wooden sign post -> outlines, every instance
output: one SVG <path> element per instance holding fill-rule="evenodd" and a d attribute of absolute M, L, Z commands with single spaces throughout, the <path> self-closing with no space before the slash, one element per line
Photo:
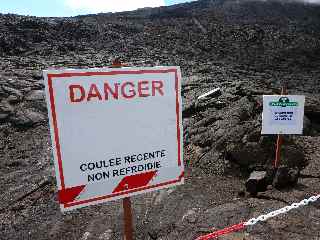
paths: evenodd
<path fill-rule="evenodd" d="M 124 218 L 124 230 L 125 240 L 133 240 L 133 229 L 132 216 L 131 201 L 130 197 L 127 197 L 123 199 Z"/>
<path fill-rule="evenodd" d="M 125 240 L 133 240 L 133 229 L 132 212 L 131 201 L 130 197 L 126 197 L 123 199 L 124 221 L 124 232 Z M 112 63 L 112 68 L 121 68 L 123 65 L 119 59 L 114 59 Z"/>

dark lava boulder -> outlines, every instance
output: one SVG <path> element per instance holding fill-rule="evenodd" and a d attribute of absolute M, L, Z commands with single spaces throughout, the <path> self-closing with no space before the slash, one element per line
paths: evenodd
<path fill-rule="evenodd" d="M 272 183 L 273 186 L 278 189 L 285 188 L 295 185 L 297 183 L 299 176 L 300 173 L 298 168 L 291 168 L 284 166 L 280 166 L 277 170 L 275 174 L 275 176 Z"/>

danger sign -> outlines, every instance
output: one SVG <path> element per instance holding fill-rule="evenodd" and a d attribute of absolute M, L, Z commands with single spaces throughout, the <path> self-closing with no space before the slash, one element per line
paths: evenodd
<path fill-rule="evenodd" d="M 286 95 L 282 96 L 278 95 L 267 95 L 263 97 L 263 104 L 262 127 L 262 134 L 302 134 L 303 128 L 304 106 L 305 98 L 304 96 L 290 95 Z"/>
<path fill-rule="evenodd" d="M 140 68 L 63 70 L 52 70 L 44 71 L 49 118 L 60 204 L 62 211 L 68 210 L 117 199 L 172 186 L 182 184 L 184 170 L 182 154 L 181 94 L 181 75 L 179 67 L 156 67 L 154 68 Z"/>

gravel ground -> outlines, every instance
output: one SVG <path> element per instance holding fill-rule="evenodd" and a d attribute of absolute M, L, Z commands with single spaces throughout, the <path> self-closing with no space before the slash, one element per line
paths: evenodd
<path fill-rule="evenodd" d="M 285 2 L 221 1 L 202 0 L 193 3 L 158 9 L 149 9 L 111 15 L 107 14 L 83 16 L 72 18 L 40 18 L 10 15 L 0 15 L 0 230 L 0 239 L 78 239 L 82 240 L 101 239 L 122 239 L 122 211 L 121 200 L 85 208 L 66 214 L 60 212 L 57 200 L 57 192 L 52 161 L 46 106 L 44 99 L 44 86 L 40 70 L 55 67 L 90 67 L 109 66 L 113 57 L 119 57 L 130 66 L 177 65 L 181 66 L 183 77 L 182 91 L 183 99 L 184 157 L 186 168 L 186 183 L 181 186 L 137 196 L 132 199 L 134 212 L 135 235 L 137 240 L 194 239 L 198 236 L 248 219 L 303 199 L 320 192 L 320 67 L 320 8 L 315 5 Z M 275 138 L 271 136 L 261 136 L 261 95 L 279 93 L 281 80 L 287 81 L 289 93 L 306 95 L 305 123 L 303 136 L 287 137 L 281 157 L 283 166 L 301 172 L 297 184 L 280 189 L 271 186 L 254 197 L 245 192 L 244 184 L 251 171 L 269 169 L 274 158 Z M 320 201 L 237 233 L 219 238 L 226 240 L 300 239 L 313 240 L 320 239 Z M 220 94 L 204 101 L 198 101 L 197 96 L 219 86 Z"/>

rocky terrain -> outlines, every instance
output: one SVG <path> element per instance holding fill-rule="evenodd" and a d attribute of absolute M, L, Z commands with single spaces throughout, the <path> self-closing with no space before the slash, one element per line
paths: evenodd
<path fill-rule="evenodd" d="M 42 73 L 43 69 L 64 67 L 73 68 L 109 66 L 115 57 L 131 66 L 181 65 L 183 77 L 183 89 L 184 158 L 187 169 L 186 185 L 138 196 L 133 198 L 136 239 L 194 239 L 198 236 L 248 219 L 314 195 L 320 192 L 320 6 L 294 1 L 267 1 L 201 0 L 192 3 L 113 14 L 88 15 L 69 18 L 41 18 L 13 15 L 0 15 L 0 239 L 122 239 L 122 212 L 121 201 L 86 208 L 64 215 L 59 210 L 53 169 Z M 245 181 L 253 171 L 270 171 L 274 160 L 276 136 L 261 136 L 262 94 L 279 94 L 283 84 L 287 86 L 290 94 L 302 94 L 306 96 L 304 136 L 286 136 L 281 154 L 281 172 L 272 174 L 268 184 L 256 194 L 245 193 Z M 246 240 L 283 239 L 320 239 L 320 201 L 311 205 L 259 224 L 242 232 L 225 236 L 220 239 Z M 220 88 L 216 95 L 198 101 L 198 96 L 215 88 Z"/>

